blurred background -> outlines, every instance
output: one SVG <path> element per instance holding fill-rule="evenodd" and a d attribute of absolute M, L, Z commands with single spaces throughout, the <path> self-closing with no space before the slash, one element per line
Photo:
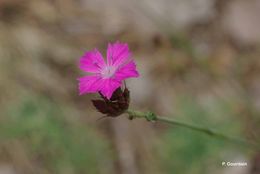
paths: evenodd
<path fill-rule="evenodd" d="M 131 92 L 131 108 L 145 111 L 150 110 L 159 114 L 215 129 L 227 135 L 243 138 L 256 142 L 260 140 L 260 31 L 260 0 L 254 0 L 127 0 L 0 0 L 0 174 L 171 174 L 175 173 L 188 174 L 260 174 L 260 152 L 253 149 L 243 147 L 183 128 L 157 123 L 150 123 L 143 120 L 129 121 L 124 115 L 114 119 L 109 118 L 97 121 L 102 115 L 95 110 L 91 103 L 91 99 L 98 98 L 97 94 L 78 96 L 77 78 L 84 75 L 77 67 L 79 59 L 88 49 L 98 48 L 105 54 L 107 44 L 118 40 L 129 43 L 141 77 L 127 81 L 127 85 Z M 247 167 L 230 167 L 220 166 L 222 162 L 247 162 Z"/>

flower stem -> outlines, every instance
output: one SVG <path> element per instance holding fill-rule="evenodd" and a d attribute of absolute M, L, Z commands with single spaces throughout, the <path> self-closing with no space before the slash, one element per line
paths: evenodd
<path fill-rule="evenodd" d="M 199 126 L 194 124 L 188 123 L 183 122 L 172 118 L 170 118 L 159 116 L 151 112 L 144 112 L 129 110 L 128 110 L 125 112 L 129 115 L 129 119 L 131 120 L 137 118 L 144 118 L 148 121 L 158 121 L 166 123 L 173 125 L 177 125 L 178 126 L 183 127 L 200 132 L 204 133 L 211 136 L 227 140 L 234 143 L 247 146 L 252 146 L 256 147 L 256 145 L 254 143 L 246 141 L 246 140 L 234 137 L 228 136 L 222 133 L 218 132 L 215 131 L 208 128 Z"/>

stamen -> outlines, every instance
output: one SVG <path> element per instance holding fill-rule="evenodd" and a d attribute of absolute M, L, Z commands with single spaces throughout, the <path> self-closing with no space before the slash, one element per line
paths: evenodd
<path fill-rule="evenodd" d="M 108 66 L 104 67 L 104 68 L 101 72 L 102 77 L 105 78 L 109 78 L 113 76 L 114 76 L 116 69 L 114 66 Z"/>

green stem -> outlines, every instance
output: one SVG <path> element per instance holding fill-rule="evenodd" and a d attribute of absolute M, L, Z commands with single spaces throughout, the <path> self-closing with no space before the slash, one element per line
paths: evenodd
<path fill-rule="evenodd" d="M 127 110 L 126 113 L 128 113 L 130 121 L 131 120 L 137 118 L 144 118 L 148 121 L 158 121 L 166 123 L 183 127 L 200 132 L 204 133 L 208 135 L 224 139 L 234 143 L 237 143 L 242 145 L 246 145 L 255 146 L 255 144 L 249 142 L 243 139 L 232 137 L 226 135 L 212 130 L 208 128 L 203 127 L 189 123 L 187 123 L 173 119 L 174 118 L 168 118 L 159 116 L 151 112 L 146 112 L 146 113 L 138 111 Z"/>

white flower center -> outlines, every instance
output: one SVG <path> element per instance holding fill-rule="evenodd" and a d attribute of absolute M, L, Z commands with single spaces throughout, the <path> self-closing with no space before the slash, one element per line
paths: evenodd
<path fill-rule="evenodd" d="M 105 66 L 101 72 L 101 76 L 104 78 L 109 78 L 113 76 L 114 76 L 116 69 L 114 66 Z"/>

